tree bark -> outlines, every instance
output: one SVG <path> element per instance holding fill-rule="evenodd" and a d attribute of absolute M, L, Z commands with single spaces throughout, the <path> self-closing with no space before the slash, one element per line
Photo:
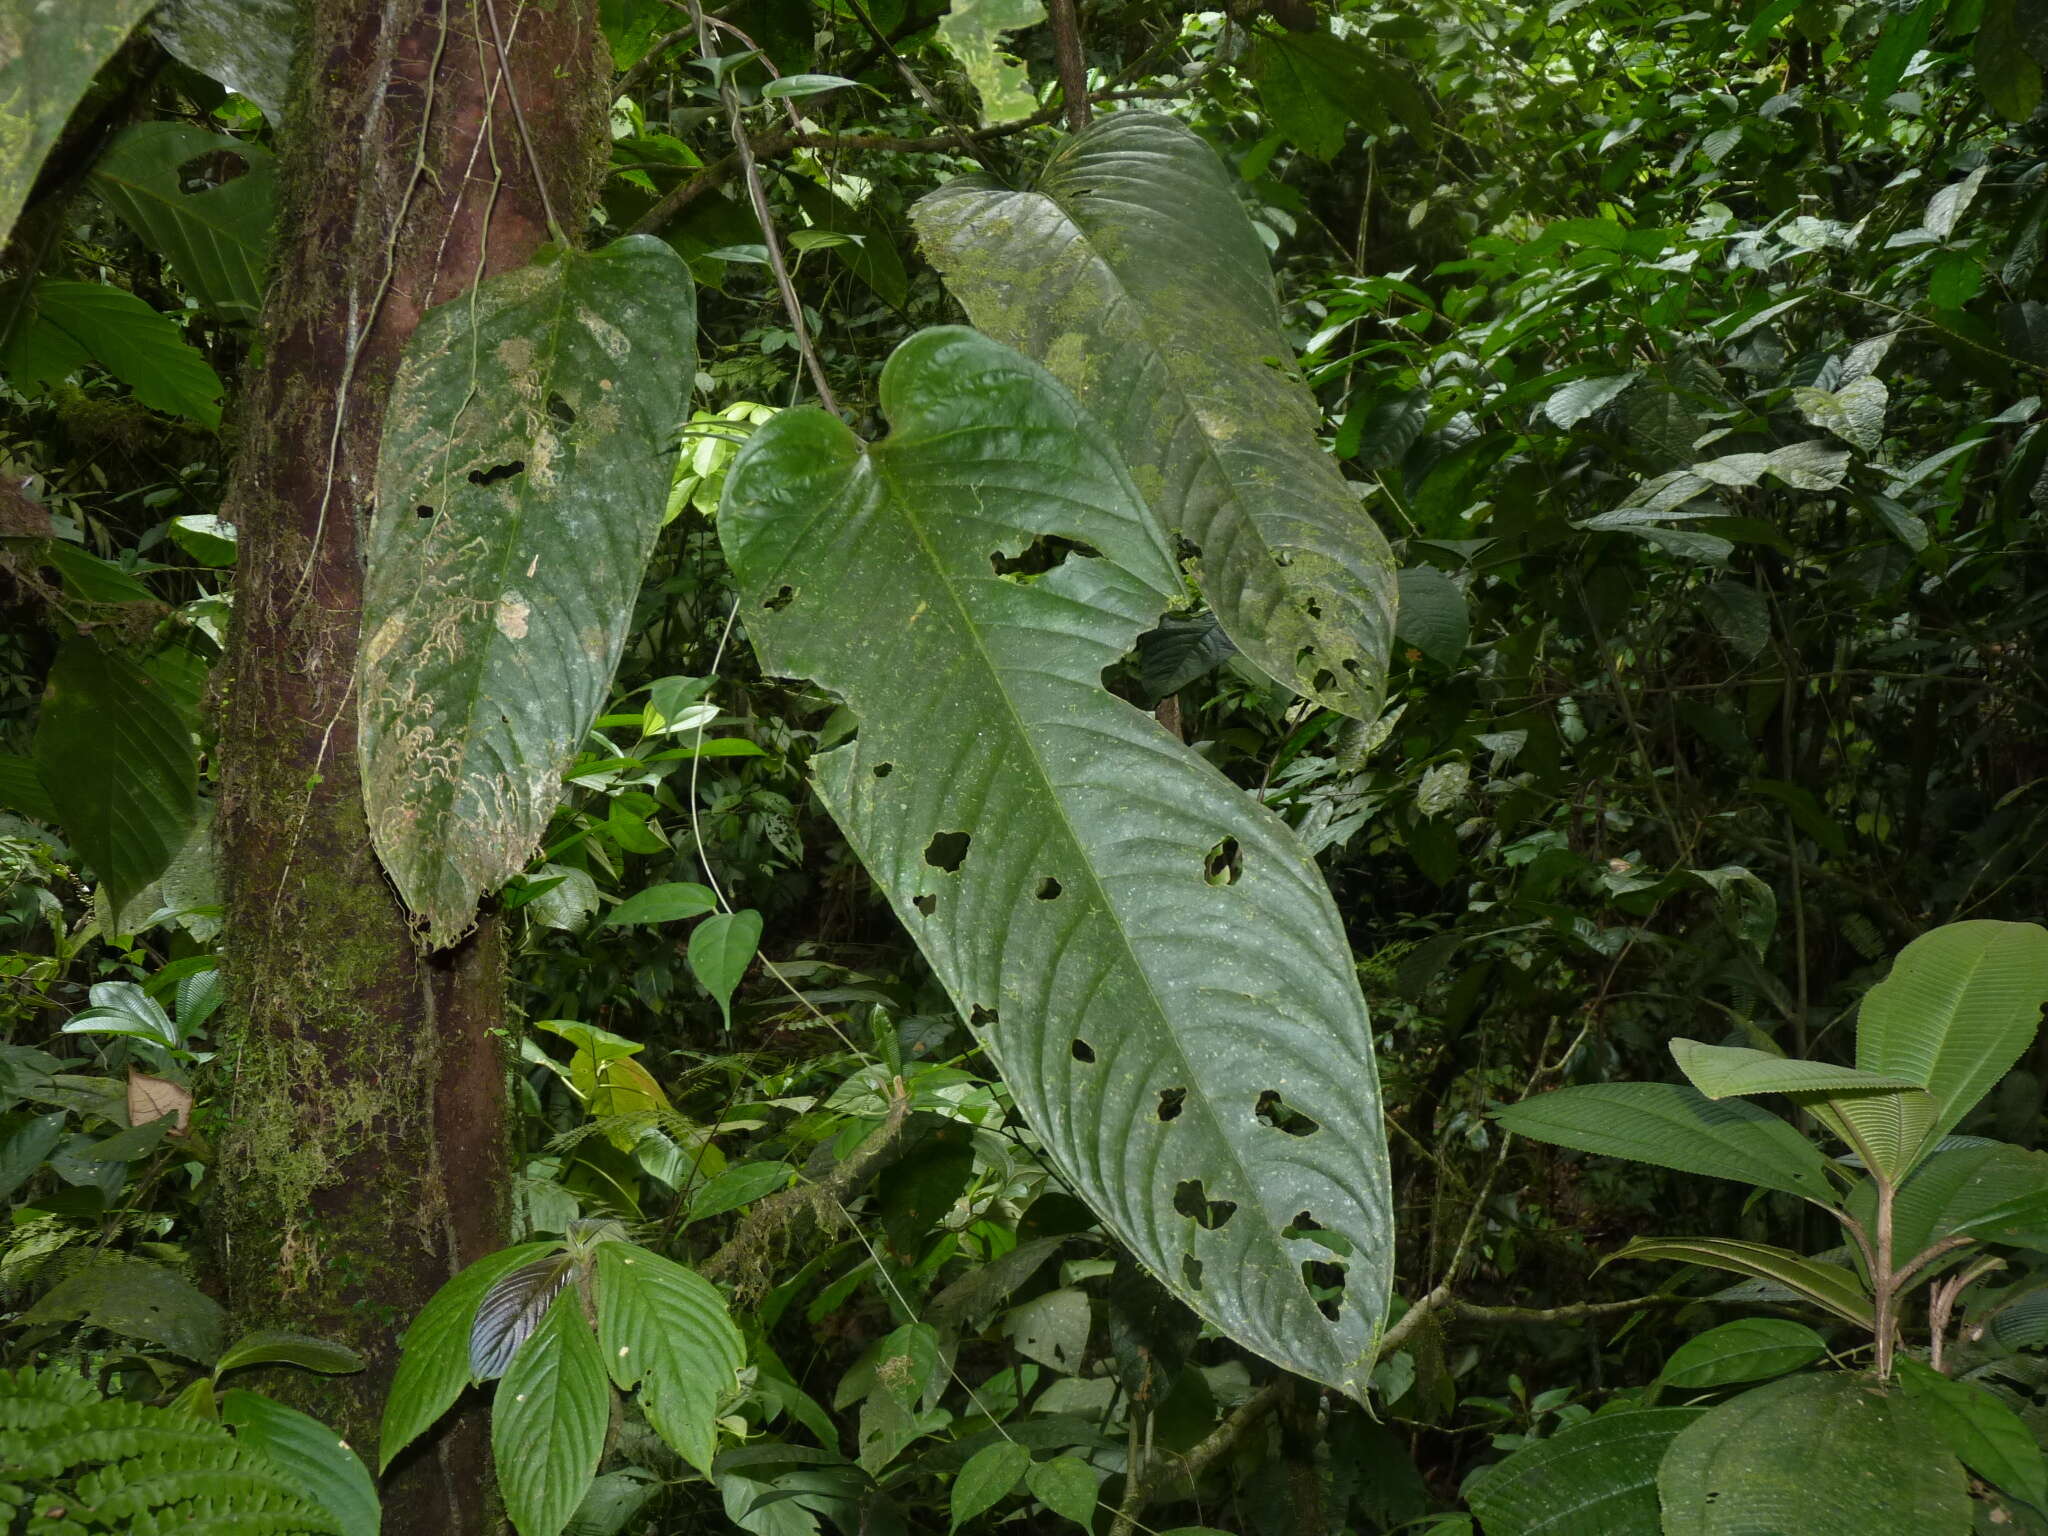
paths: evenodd
<path fill-rule="evenodd" d="M 247 392 L 226 512 L 240 530 L 240 570 L 220 725 L 217 837 L 226 881 L 227 1107 L 212 1224 L 216 1258 L 235 1325 L 283 1327 L 347 1341 L 371 1361 L 362 1375 L 327 1380 L 280 1372 L 261 1384 L 323 1416 L 374 1464 L 377 1426 L 403 1327 L 450 1274 L 505 1242 L 509 1147 L 500 947 L 489 919 L 455 950 L 424 956 L 370 846 L 358 779 L 353 688 L 362 589 L 361 534 L 370 512 L 384 405 L 402 351 L 424 310 L 527 260 L 549 236 L 549 203 L 572 233 L 581 231 L 608 148 L 609 63 L 595 28 L 595 0 L 305 0 L 294 91 L 282 134 L 276 269 L 262 319 L 263 361 Z M 450 1535 L 493 1528 L 485 1439 L 474 1416 L 457 1416 L 452 1429 L 396 1465 L 386 1483 L 386 1532 Z M 538 133 L 529 152 L 512 110 L 512 95 Z"/>

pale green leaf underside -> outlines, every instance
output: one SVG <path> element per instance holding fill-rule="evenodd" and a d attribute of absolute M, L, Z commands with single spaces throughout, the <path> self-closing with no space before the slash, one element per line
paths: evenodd
<path fill-rule="evenodd" d="M 1603 1413 L 1529 1445 L 1490 1470 L 1471 1490 L 1469 1503 L 1489 1536 L 1659 1536 L 1656 1469 L 1674 1437 L 1703 1414 L 1703 1409 L 1677 1407 Z"/>
<path fill-rule="evenodd" d="M 694 299 L 687 268 L 666 244 L 632 236 L 591 255 L 555 252 L 428 313 L 410 343 L 391 397 L 382 444 L 358 668 L 363 786 L 373 838 L 384 864 L 433 945 L 450 944 L 471 926 L 479 899 L 525 865 L 558 801 L 561 775 L 603 703 L 666 499 L 671 445 L 694 379 Z"/>
<path fill-rule="evenodd" d="M 1681 1171 L 1741 1181 L 1825 1201 L 1834 1199 L 1820 1151 L 1782 1120 L 1742 1100 L 1712 1100 L 1687 1086 L 1653 1083 L 1616 1083 L 1567 1087 L 1496 1111 L 1496 1117 L 1509 1132 L 1586 1152 L 1623 1157 Z"/>
<path fill-rule="evenodd" d="M 1012 191 L 979 176 L 954 180 L 921 201 L 912 215 L 924 247 L 978 328 L 1048 366 L 1114 436 L 1159 518 L 1199 548 L 1201 585 L 1228 634 L 1253 662 L 1281 682 L 1345 714 L 1371 720 L 1383 694 L 1396 600 L 1395 566 L 1386 541 L 1317 440 L 1321 413 L 1293 371 L 1267 257 L 1223 165 L 1205 143 L 1170 118 L 1119 112 L 1060 145 L 1028 190 Z"/>
<path fill-rule="evenodd" d="M 1919 1084 L 1903 1079 L 1825 1063 L 1775 1056 L 1752 1048 L 1714 1046 L 1681 1037 L 1668 1042 L 1673 1057 L 1694 1087 L 1711 1099 L 1763 1093 L 1821 1092 L 1830 1093 L 1918 1089 Z"/>
<path fill-rule="evenodd" d="M 116 52 L 134 26 L 151 10 L 156 0 L 64 0 L 59 5 L 15 2 L 0 7 L 0 244 L 10 233 L 44 159 L 101 65 Z"/>
<path fill-rule="evenodd" d="M 1070 1182 L 1164 1282 L 1227 1334 L 1286 1367 L 1362 1397 L 1389 1284 L 1391 1208 L 1372 1039 L 1341 924 L 1318 872 L 1283 825 L 1145 716 L 1102 690 L 1099 677 L 1154 620 L 1178 584 L 1169 551 L 1110 445 L 1043 369 L 973 332 L 943 328 L 906 341 L 881 376 L 890 436 L 868 448 L 822 412 L 786 412 L 758 432 L 731 470 L 719 525 L 752 637 L 769 671 L 814 679 L 842 696 L 861 722 L 855 742 L 814 760 L 821 794 L 964 1014 L 979 1026 L 1020 1106 Z M 1317 1310 L 1302 1265 L 1334 1256 L 1306 1235 L 1284 1235 L 1303 1212 L 1354 1247 L 1337 1322 Z M 1015 555 L 1037 535 L 1057 535 L 1091 547 L 1028 584 L 996 575 L 991 554 Z M 1205 866 L 1227 838 L 1236 844 L 1236 880 L 1212 884 Z M 1317 1125 L 1309 1135 L 1280 1130 L 1269 1091 Z"/>
<path fill-rule="evenodd" d="M 262 301 L 273 210 L 275 172 L 271 153 L 255 144 L 215 134 L 186 123 L 154 122 L 132 125 L 119 136 L 92 169 L 91 184 L 122 219 L 167 260 L 201 303 L 234 319 L 253 322 Z M 181 166 L 197 157 L 226 151 L 247 164 L 246 172 L 206 191 L 186 192 L 179 176 Z"/>
<path fill-rule="evenodd" d="M 1900 953 L 1889 975 L 1865 996 L 1859 1015 L 1857 1065 L 1865 1070 L 1904 1078 L 1925 1087 L 1935 1100 L 1933 1118 L 1920 1137 L 1922 1146 L 1938 1142 L 2011 1067 L 2034 1038 L 2048 994 L 2048 930 L 2036 924 L 1978 920 L 1947 925 L 1920 936 Z"/>
<path fill-rule="evenodd" d="M 1658 1472 L 1665 1536 L 1757 1536 L 1772 1531 L 1803 1536 L 1873 1536 L 1877 1532 L 1938 1536 L 1963 1536 L 1972 1526 L 1963 1470 L 1904 1403 L 1861 1375 L 1829 1373 L 1797 1376 L 1759 1387 L 1713 1409 L 1676 1437 Z"/>

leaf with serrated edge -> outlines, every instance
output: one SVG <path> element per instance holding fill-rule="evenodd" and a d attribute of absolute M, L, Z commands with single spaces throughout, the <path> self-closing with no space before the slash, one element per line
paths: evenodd
<path fill-rule="evenodd" d="M 580 1297 L 573 1287 L 558 1293 L 541 1323 L 514 1358 L 495 1395 L 492 1412 L 492 1449 L 506 1510 L 521 1536 L 559 1536 L 594 1480 L 610 1416 L 611 1400 L 601 1348 L 582 1314 Z"/>
<path fill-rule="evenodd" d="M 1728 1239 L 1695 1238 L 1651 1238 L 1633 1240 L 1601 1262 L 1664 1260 L 1716 1268 L 1784 1285 L 1845 1320 L 1866 1328 L 1872 1325 L 1871 1302 L 1851 1270 L 1819 1263 L 1792 1252 L 1766 1244 Z"/>
<path fill-rule="evenodd" d="M 729 473 L 719 526 L 751 637 L 767 671 L 816 679 L 860 719 L 855 742 L 812 759 L 821 797 L 1000 1065 L 1018 1103 L 1071 1184 L 1169 1287 L 1224 1332 L 1275 1362 L 1363 1398 L 1390 1277 L 1392 1217 L 1372 1036 L 1341 922 L 1316 867 L 1280 821 L 1099 681 L 1180 588 L 1169 551 L 1108 440 L 1040 367 L 975 332 L 945 327 L 904 342 L 880 378 L 890 436 L 869 447 L 821 411 L 785 412 L 756 433 Z M 1354 1249 L 1337 1322 L 1319 1312 L 1302 1266 L 1332 1259 L 1327 1245 L 1289 1230 L 1304 1210 Z M 1038 535 L 1097 549 L 1025 582 L 997 575 L 990 554 L 1014 559 Z M 1210 1227 L 1183 1213 L 1189 1182 L 1224 1220 Z"/>
<path fill-rule="evenodd" d="M 1566 1087 L 1494 1111 L 1496 1120 L 1511 1133 L 1585 1152 L 1622 1157 L 1690 1173 L 1736 1180 L 1832 1203 L 1835 1197 L 1819 1150 L 1781 1119 L 1743 1100 L 1710 1100 L 1691 1087 L 1656 1083 L 1615 1083 Z"/>
<path fill-rule="evenodd" d="M 358 678 L 365 803 L 377 852 L 434 946 L 450 944 L 471 926 L 479 899 L 525 866 L 560 798 L 560 780 L 604 701 L 666 501 L 670 445 L 694 380 L 694 301 L 688 269 L 670 247 L 651 237 L 628 237 L 591 255 L 556 251 L 429 312 L 411 338 L 387 407 L 369 549 Z"/>
<path fill-rule="evenodd" d="M 470 1383 L 470 1340 L 473 1317 L 486 1292 L 501 1276 L 561 1247 L 557 1241 L 525 1243 L 486 1257 L 461 1272 L 434 1294 L 403 1336 L 399 1362 L 383 1416 L 380 1438 L 379 1471 L 387 1467 L 395 1454 L 440 1418 Z"/>
<path fill-rule="evenodd" d="M 1220 160 L 1204 142 L 1172 119 L 1133 111 L 1104 118 L 1056 149 L 1029 190 L 1013 191 L 973 175 L 950 182 L 918 203 L 912 217 L 928 254 L 979 329 L 1037 358 L 1068 386 L 1117 440 L 1160 520 L 1200 548 L 1202 589 L 1233 641 L 1268 675 L 1334 709 L 1370 721 L 1382 700 L 1396 602 L 1394 562 L 1386 541 L 1319 443 L 1320 409 L 1293 372 L 1266 253 Z"/>
<path fill-rule="evenodd" d="M 693 1271 L 635 1245 L 609 1240 L 596 1246 L 596 1269 L 599 1330 L 604 1360 L 613 1380 L 623 1391 L 639 1387 L 641 1407 L 661 1437 L 692 1465 L 708 1474 L 716 1440 L 715 1414 L 722 1398 L 736 1387 L 737 1373 L 745 1358 L 744 1345 L 718 1289 Z"/>

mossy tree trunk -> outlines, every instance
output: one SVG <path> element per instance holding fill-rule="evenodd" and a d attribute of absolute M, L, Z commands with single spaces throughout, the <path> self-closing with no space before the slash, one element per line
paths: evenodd
<path fill-rule="evenodd" d="M 595 0 L 305 0 L 297 77 L 283 135 L 276 266 L 263 317 L 263 363 L 248 392 L 227 515 L 240 527 L 240 570 L 220 732 L 219 847 L 227 879 L 228 1105 L 214 1218 L 217 1259 L 237 1325 L 285 1327 L 349 1341 L 373 1362 L 362 1375 L 325 1382 L 279 1375 L 266 1385 L 324 1416 L 370 1457 L 399 1331 L 454 1270 L 504 1243 L 509 1171 L 499 942 L 489 920 L 452 951 L 423 956 L 370 847 L 357 772 L 353 679 L 362 588 L 361 535 L 370 507 L 385 400 L 404 345 L 426 307 L 457 297 L 482 277 L 523 264 L 550 236 L 546 208 L 579 233 L 606 153 L 610 70 L 595 27 Z M 471 1418 L 392 1469 L 385 1530 L 443 1535 L 488 1529 L 487 1461 L 481 1427 Z M 514 96 L 534 139 L 529 150 L 513 107 Z"/>

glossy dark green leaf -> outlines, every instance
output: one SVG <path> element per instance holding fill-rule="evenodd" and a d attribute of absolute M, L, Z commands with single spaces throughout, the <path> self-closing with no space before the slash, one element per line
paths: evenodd
<path fill-rule="evenodd" d="M 745 1346 L 719 1291 L 708 1281 L 679 1264 L 629 1243 L 609 1241 L 598 1244 L 596 1258 L 597 1302 L 602 1355 L 613 1381 L 623 1390 L 638 1388 L 641 1407 L 660 1436 L 693 1466 L 708 1473 L 716 1441 L 716 1413 L 722 1401 L 737 1390 L 737 1372 L 745 1360 Z"/>
<path fill-rule="evenodd" d="M 59 813 L 42 782 L 34 758 L 22 754 L 0 753 L 0 808 L 46 823 L 56 823 Z"/>
<path fill-rule="evenodd" d="M 261 1329 L 245 1334 L 224 1352 L 213 1367 L 216 1378 L 232 1369 L 253 1365 L 281 1363 L 324 1374 L 346 1374 L 362 1371 L 367 1363 L 361 1354 L 347 1345 L 314 1336 L 277 1330 Z"/>
<path fill-rule="evenodd" d="M 180 280 L 203 305 L 226 317 L 253 323 L 262 302 L 274 205 L 275 171 L 271 154 L 259 145 L 217 134 L 186 123 L 163 121 L 134 124 L 117 137 L 93 167 L 90 184 L 141 238 L 168 261 Z M 229 158 L 242 164 L 242 172 L 216 184 L 189 191 L 182 171 L 190 162 Z"/>
<path fill-rule="evenodd" d="M 509 1516 L 522 1536 L 559 1536 L 595 1479 L 610 1416 L 611 1400 L 603 1352 L 582 1313 L 579 1294 L 572 1288 L 559 1293 L 506 1372 L 492 1402 L 492 1445 L 499 1486 Z"/>
<path fill-rule="evenodd" d="M 672 248 L 650 237 L 629 237 L 591 255 L 556 250 L 428 313 L 410 341 L 387 410 L 369 549 L 358 682 L 363 714 L 359 751 L 372 836 L 385 866 L 434 945 L 453 943 L 473 922 L 478 900 L 525 866 L 559 799 L 561 777 L 603 703 L 670 485 L 670 450 L 694 380 L 694 298 L 688 271 Z"/>
<path fill-rule="evenodd" d="M 1708 1330 L 1689 1340 L 1671 1355 L 1657 1378 L 1661 1385 L 1680 1390 L 1702 1390 L 1735 1383 L 1767 1379 L 1798 1370 L 1822 1358 L 1828 1350 L 1824 1339 L 1804 1324 L 1780 1318 L 1743 1318 Z"/>
<path fill-rule="evenodd" d="M 1487 1472 L 1470 1490 L 1469 1499 L 1488 1536 L 1661 1536 L 1656 1485 L 1657 1467 L 1675 1437 L 1705 1411 L 1680 1407 L 1608 1412 L 1577 1423 L 1524 1447 Z"/>
<path fill-rule="evenodd" d="M 395 1455 L 442 1416 L 471 1381 L 470 1352 L 472 1321 L 485 1294 L 501 1276 L 561 1247 L 557 1242 L 531 1242 L 498 1252 L 466 1268 L 437 1291 L 404 1334 L 399 1364 L 385 1406 L 380 1434 L 379 1471 L 388 1466 Z"/>
<path fill-rule="evenodd" d="M 686 958 L 691 972 L 718 1003 L 728 1032 L 731 1027 L 731 997 L 755 959 L 764 923 L 759 912 L 744 910 L 707 917 L 692 932 Z"/>
<path fill-rule="evenodd" d="M 1878 1532 L 1936 1536 L 1965 1536 L 1972 1526 L 1963 1467 L 1926 1430 L 1904 1401 L 1860 1374 L 1828 1373 L 1795 1376 L 1754 1389 L 1709 1411 L 1675 1438 L 1657 1473 L 1665 1536 L 1734 1536 L 1738 1533 L 1780 1532 L 1800 1536 L 1871 1536 Z"/>
<path fill-rule="evenodd" d="M 1204 613 L 1187 619 L 1169 618 L 1157 628 L 1140 637 L 1137 646 L 1139 680 L 1148 697 L 1157 702 L 1207 675 L 1236 652 L 1236 648 L 1213 614 Z"/>
<path fill-rule="evenodd" d="M 1820 1151 L 1783 1120 L 1744 1100 L 1710 1100 L 1690 1086 L 1649 1083 L 1612 1083 L 1566 1087 L 1495 1111 L 1495 1118 L 1512 1133 L 1586 1152 L 1622 1157 L 1710 1177 L 1731 1179 L 1831 1202 L 1834 1196 Z"/>
<path fill-rule="evenodd" d="M 1170 118 L 1119 112 L 1060 144 L 1027 190 L 1012 190 L 973 175 L 950 182 L 918 203 L 913 218 L 928 254 L 980 330 L 1037 358 L 1070 388 L 1117 442 L 1159 519 L 1199 548 L 1202 590 L 1232 639 L 1258 667 L 1295 690 L 1358 719 L 1375 717 L 1383 690 L 1396 601 L 1394 563 L 1385 540 L 1319 442 L 1321 409 L 1294 372 L 1266 255 L 1225 168 L 1205 143 Z"/>
<path fill-rule="evenodd" d="M 156 0 L 67 0 L 62 4 L 13 3 L 0 8 L 0 244 L 10 235 L 44 160 L 102 64 L 113 55 L 140 20 L 151 10 Z"/>
<path fill-rule="evenodd" d="M 148 673 L 125 657 L 83 637 L 67 645 L 49 674 L 35 740 L 36 767 L 67 838 L 107 891 L 110 904 L 117 910 L 161 875 L 181 849 L 199 813 L 195 751 L 187 722 Z"/>
<path fill-rule="evenodd" d="M 768 671 L 813 679 L 841 696 L 860 723 L 855 742 L 812 759 L 821 796 L 982 1040 L 1065 1178 L 1168 1286 L 1225 1332 L 1271 1360 L 1363 1397 L 1390 1277 L 1391 1209 L 1372 1040 L 1342 924 L 1314 864 L 1280 822 L 1146 716 L 1105 692 L 1099 679 L 1180 589 L 1170 552 L 1108 440 L 1041 368 L 971 331 L 926 331 L 898 348 L 880 382 L 891 434 L 870 447 L 822 412 L 788 411 L 758 431 L 729 474 L 719 525 L 751 637 Z M 1085 549 L 1030 579 L 999 573 L 1041 537 Z M 1334 1323 L 1318 1307 L 1306 1276 L 1323 1263 L 1347 1281 Z M 1296 1225 L 1302 1212 L 1352 1246 L 1347 1270 Z"/>
<path fill-rule="evenodd" d="M 1456 666 L 1469 640 L 1470 620 L 1468 603 L 1462 590 L 1448 575 L 1432 566 L 1413 566 L 1398 571 L 1399 602 L 1395 632 L 1400 639 L 1440 665 Z"/>
<path fill-rule="evenodd" d="M 219 425 L 222 383 L 202 354 L 186 340 L 179 325 L 129 292 L 107 284 L 43 278 L 32 284 L 25 312 L 0 352 L 0 369 L 17 388 L 31 395 L 42 393 L 92 362 L 126 385 L 142 405 L 213 428 Z M 10 309 L 17 301 L 16 289 L 0 290 Z"/>
<path fill-rule="evenodd" d="M 376 1486 L 359 1456 L 333 1429 L 308 1415 L 244 1389 L 230 1389 L 219 1398 L 219 1418 L 236 1431 L 236 1441 L 255 1448 L 297 1491 L 331 1516 L 342 1536 L 378 1536 L 382 1512 Z"/>

